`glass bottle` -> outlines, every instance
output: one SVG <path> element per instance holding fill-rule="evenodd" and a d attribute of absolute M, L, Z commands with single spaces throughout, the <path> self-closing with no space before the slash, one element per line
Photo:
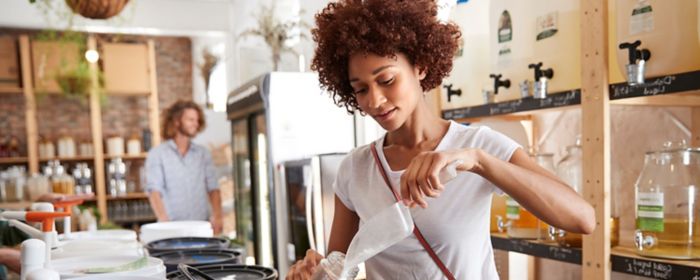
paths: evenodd
<path fill-rule="evenodd" d="M 700 183 L 700 149 L 695 148 L 691 149 L 681 148 L 646 153 L 643 168 L 635 184 L 636 220 L 635 242 L 637 253 L 644 256 L 680 259 L 691 259 L 700 257 L 700 227 L 697 220 L 700 211 L 697 202 L 700 197 L 698 190 Z"/>

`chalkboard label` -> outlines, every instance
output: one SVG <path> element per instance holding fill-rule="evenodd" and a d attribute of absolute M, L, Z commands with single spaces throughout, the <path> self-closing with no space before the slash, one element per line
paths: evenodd
<path fill-rule="evenodd" d="M 610 100 L 636 97 L 660 95 L 700 89 L 700 71 L 695 72 L 691 72 L 646 79 L 645 84 L 631 86 L 626 83 L 622 83 L 610 85 Z"/>
<path fill-rule="evenodd" d="M 660 261 L 655 261 L 638 259 L 621 256 L 613 255 L 611 257 L 613 271 L 619 272 L 656 279 L 669 280 L 677 279 L 700 280 L 700 268 L 673 264 Z"/>
<path fill-rule="evenodd" d="M 549 94 L 546 99 L 535 99 L 531 97 L 491 104 L 448 110 L 443 111 L 443 118 L 448 119 L 455 119 L 470 118 L 494 116 L 536 110 L 576 105 L 580 105 L 580 90 L 574 90 L 565 92 Z"/>

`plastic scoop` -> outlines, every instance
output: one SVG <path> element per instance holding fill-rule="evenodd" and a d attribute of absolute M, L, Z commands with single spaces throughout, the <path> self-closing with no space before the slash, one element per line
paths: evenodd
<path fill-rule="evenodd" d="M 340 275 L 340 279 L 347 279 L 351 272 L 356 266 L 400 241 L 411 235 L 414 228 L 414 224 L 409 210 L 403 203 L 394 203 L 394 204 L 375 215 L 362 225 L 352 240 L 348 248 L 343 269 Z"/>

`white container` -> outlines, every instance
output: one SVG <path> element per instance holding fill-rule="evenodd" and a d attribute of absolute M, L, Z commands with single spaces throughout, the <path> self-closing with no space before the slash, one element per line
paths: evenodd
<path fill-rule="evenodd" d="M 141 152 L 141 144 L 140 140 L 136 138 L 131 138 L 127 143 L 127 153 L 130 155 L 139 155 Z"/>
<path fill-rule="evenodd" d="M 115 229 L 113 230 L 104 230 L 90 231 L 72 232 L 70 240 L 102 240 L 127 241 L 136 241 L 137 237 L 136 232 L 132 230 Z M 59 237 L 60 240 L 68 240 L 62 233 Z"/>
<path fill-rule="evenodd" d="M 528 65 L 533 62 L 535 33 L 534 5 L 531 1 L 511 0 L 492 0 L 489 9 L 490 20 L 489 29 L 490 57 L 491 73 L 503 75 L 501 80 L 510 80 L 510 88 L 499 88 L 496 98 L 497 102 L 521 98 L 519 84 L 524 81 L 533 79 Z M 494 90 L 492 81 L 489 90 Z"/>
<path fill-rule="evenodd" d="M 124 139 L 120 137 L 111 137 L 107 139 L 107 154 L 111 156 L 120 156 L 124 155 Z"/>
<path fill-rule="evenodd" d="M 60 242 L 60 247 L 52 251 L 52 259 L 59 259 L 86 256 L 128 256 L 137 257 L 143 255 L 143 246 L 135 240 L 131 241 L 105 240 L 72 240 L 68 241 Z"/>
<path fill-rule="evenodd" d="M 58 141 L 58 156 L 61 157 L 75 157 L 76 155 L 76 147 L 74 139 L 70 137 L 65 136 L 67 137 L 61 137 Z"/>
<path fill-rule="evenodd" d="M 652 77 L 700 70 L 700 48 L 698 30 L 698 0 L 679 0 L 675 1 L 655 0 L 618 0 L 615 8 L 616 16 L 616 45 L 625 42 L 641 41 L 640 49 L 648 49 L 651 53 L 651 57 L 645 65 L 645 77 Z M 629 62 L 629 51 L 617 48 L 617 60 L 620 71 L 626 76 L 626 66 Z"/>
<path fill-rule="evenodd" d="M 580 16 L 580 0 L 563 1 L 559 0 L 536 0 L 534 1 L 519 1 L 535 7 L 533 12 L 535 28 L 534 36 L 529 40 L 534 46 L 534 56 L 529 63 L 543 63 L 542 68 L 553 69 L 553 78 L 548 81 L 548 93 L 555 93 L 581 88 L 581 39 Z M 528 80 L 534 80 L 534 71 L 530 68 Z"/>
<path fill-rule="evenodd" d="M 459 26 L 462 36 L 459 49 L 454 59 L 452 71 L 449 76 L 444 79 L 443 85 L 452 84 L 452 89 L 461 89 L 461 96 L 453 96 L 448 103 L 446 89 L 441 87 L 441 106 L 443 110 L 479 105 L 483 103 L 482 93 L 482 84 L 489 83 L 488 77 L 490 73 L 489 56 L 491 51 L 489 47 L 489 1 L 470 1 L 455 6 L 450 15 L 450 20 Z M 487 89 L 492 90 L 492 86 Z"/>
<path fill-rule="evenodd" d="M 180 237 L 213 237 L 213 230 L 210 223 L 205 221 L 172 221 L 168 222 L 163 222 L 146 224 L 141 227 L 140 240 L 142 244 L 147 244 L 153 241 L 169 238 Z"/>
<path fill-rule="evenodd" d="M 66 258 L 52 261 L 52 268 L 60 273 L 62 279 L 67 279 L 93 277 L 93 275 L 89 275 L 82 272 L 87 269 L 101 267 L 117 267 L 135 261 L 141 257 L 125 256 L 102 256 L 98 257 L 91 256 L 87 257 L 82 257 Z M 165 275 L 166 269 L 162 260 L 148 256 L 148 262 L 146 266 L 136 270 L 99 274 L 100 277 L 107 277 L 107 279 L 120 279 L 118 277 L 148 277 L 160 279 L 165 279 Z M 121 278 L 124 279 L 131 279 L 129 278 Z"/>

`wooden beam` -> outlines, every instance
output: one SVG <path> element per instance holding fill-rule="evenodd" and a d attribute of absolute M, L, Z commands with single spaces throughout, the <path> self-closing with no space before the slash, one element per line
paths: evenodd
<path fill-rule="evenodd" d="M 39 173 L 38 137 L 38 129 L 36 113 L 36 102 L 32 79 L 30 43 L 28 35 L 21 35 L 19 39 L 20 47 L 20 54 L 22 77 L 22 83 L 25 100 L 25 116 L 27 139 L 27 146 L 29 170 L 29 174 Z"/>
<path fill-rule="evenodd" d="M 150 77 L 150 93 L 148 105 L 149 115 L 149 125 L 152 135 L 152 140 L 151 147 L 156 147 L 161 141 L 160 121 L 159 114 L 159 102 L 157 81 L 155 44 L 153 40 L 148 40 L 148 47 L 149 73 Z"/>
<path fill-rule="evenodd" d="M 692 147 L 700 147 L 700 107 L 694 107 L 693 109 L 692 107 L 691 120 L 691 143 Z"/>
<path fill-rule="evenodd" d="M 98 66 L 96 62 L 89 64 L 90 70 L 91 85 L 90 92 L 90 110 L 91 128 L 94 153 L 94 169 L 95 187 L 97 194 L 97 205 L 101 216 L 100 223 L 105 224 L 108 220 L 106 193 L 106 183 L 104 163 L 104 153 L 102 129 L 102 118 L 100 96 L 98 85 Z M 97 50 L 97 46 L 96 39 L 92 36 L 88 37 L 87 50 Z"/>
<path fill-rule="evenodd" d="M 584 186 L 583 190 L 584 198 L 595 208 L 596 227 L 593 234 L 584 236 L 583 245 L 582 279 L 609 280 L 611 268 L 610 261 L 610 184 L 610 126 L 608 66 L 608 0 L 582 0 L 581 5 L 581 39 L 582 91 L 581 103 L 582 113 L 583 160 L 586 163 L 583 168 Z"/>

